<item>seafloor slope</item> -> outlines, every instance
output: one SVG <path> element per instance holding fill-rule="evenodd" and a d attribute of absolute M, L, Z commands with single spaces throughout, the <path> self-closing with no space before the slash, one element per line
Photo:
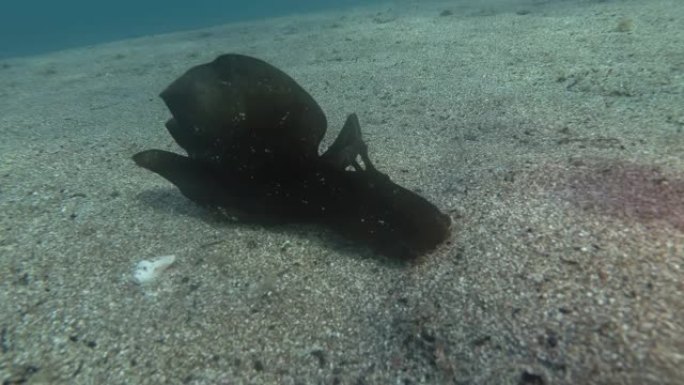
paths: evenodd
<path fill-rule="evenodd" d="M 294 17 L 146 38 L 0 63 L 0 379 L 4 383 L 107 384 L 381 384 L 398 383 L 491 384 L 678 384 L 684 381 L 684 54 L 684 1 L 531 2 L 502 8 L 419 1 L 333 14 Z M 182 197 L 173 186 L 134 165 L 130 155 L 149 147 L 178 150 L 162 126 L 169 114 L 156 94 L 188 68 L 229 51 L 262 57 L 290 74 L 315 97 L 329 117 L 329 138 L 333 138 L 348 113 L 357 112 L 375 163 L 400 184 L 418 191 L 451 215 L 455 226 L 451 242 L 412 266 L 396 264 L 324 230 L 298 226 L 263 227 L 223 222 Z M 177 260 L 155 283 L 141 286 L 132 281 L 132 269 L 139 260 L 174 254 Z"/>

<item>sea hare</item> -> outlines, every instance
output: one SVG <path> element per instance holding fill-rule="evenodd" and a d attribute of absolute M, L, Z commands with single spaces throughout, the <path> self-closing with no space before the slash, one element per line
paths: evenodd
<path fill-rule="evenodd" d="M 215 209 L 236 220 L 260 223 L 284 223 L 303 222 L 326 226 L 351 239 L 364 242 L 379 253 L 396 258 L 414 258 L 433 249 L 447 238 L 450 232 L 450 218 L 421 196 L 392 182 L 388 176 L 375 168 L 369 158 L 356 114 L 349 115 L 338 137 L 323 154 L 319 156 L 319 145 L 326 131 L 326 117 L 317 102 L 288 75 L 262 60 L 237 54 L 221 55 L 210 63 L 193 67 L 164 90 L 161 96 L 173 116 L 165 125 L 176 142 L 187 152 L 187 156 L 156 149 L 143 151 L 132 157 L 137 164 L 162 176 L 178 187 L 182 194 L 197 204 Z"/>

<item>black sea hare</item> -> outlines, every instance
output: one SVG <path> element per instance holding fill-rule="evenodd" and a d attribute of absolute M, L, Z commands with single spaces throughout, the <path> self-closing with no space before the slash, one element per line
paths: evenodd
<path fill-rule="evenodd" d="M 304 222 L 325 225 L 352 239 L 363 241 L 382 254 L 402 258 L 412 258 L 433 249 L 449 236 L 450 218 L 422 197 L 392 182 L 389 177 L 376 169 L 369 158 L 356 115 L 350 114 L 337 139 L 321 156 L 318 152 L 319 144 L 326 131 L 326 117 L 316 101 L 287 74 L 261 60 L 236 54 L 227 54 L 219 57 L 210 63 L 193 67 L 160 94 L 174 117 L 165 124 L 171 136 L 187 152 L 187 156 L 160 150 L 149 150 L 138 153 L 133 158 L 137 164 L 162 176 L 178 187 L 185 196 L 198 204 L 217 209 L 233 219 L 262 223 Z"/>

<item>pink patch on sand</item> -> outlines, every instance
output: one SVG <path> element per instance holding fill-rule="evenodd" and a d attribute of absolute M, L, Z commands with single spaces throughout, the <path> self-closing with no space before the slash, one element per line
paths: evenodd
<path fill-rule="evenodd" d="M 555 188 L 562 196 L 582 209 L 625 219 L 629 219 L 644 223 L 656 221 L 663 221 L 670 224 L 680 231 L 684 231 L 684 179 L 678 176 L 670 176 L 665 174 L 657 167 L 615 160 L 598 160 L 575 161 L 561 177 L 562 181 Z"/>

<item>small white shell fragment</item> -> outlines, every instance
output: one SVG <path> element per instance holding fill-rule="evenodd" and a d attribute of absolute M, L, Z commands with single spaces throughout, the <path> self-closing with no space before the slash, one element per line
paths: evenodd
<path fill-rule="evenodd" d="M 152 260 L 142 260 L 136 265 L 133 273 L 134 279 L 138 284 L 143 284 L 151 282 L 157 279 L 168 267 L 174 263 L 176 258 L 175 255 L 169 255 L 156 258 Z"/>

